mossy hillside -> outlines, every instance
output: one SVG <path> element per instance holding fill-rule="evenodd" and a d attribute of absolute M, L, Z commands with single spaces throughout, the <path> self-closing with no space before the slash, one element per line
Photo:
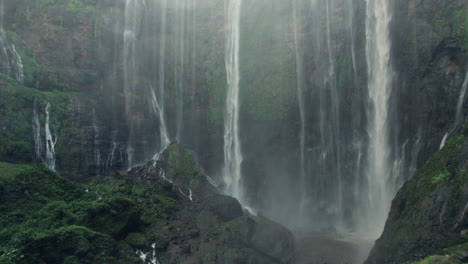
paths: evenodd
<path fill-rule="evenodd" d="M 466 264 L 466 262 L 461 261 L 461 260 L 454 256 L 453 255 L 458 252 L 463 251 L 468 251 L 468 243 L 464 243 L 464 244 L 459 245 L 445 249 L 443 251 L 443 255 L 435 255 L 427 257 L 424 259 L 420 261 L 408 263 L 411 264 L 434 264 L 438 263 L 459 264 Z"/>
<path fill-rule="evenodd" d="M 468 173 L 465 168 L 466 160 L 465 154 L 468 135 L 467 126 L 459 135 L 453 136 L 441 150 L 430 158 L 422 168 L 417 171 L 416 175 L 403 186 L 392 203 L 392 208 L 383 235 L 378 241 L 367 263 L 390 263 L 395 260 L 401 262 L 420 259 L 425 256 L 436 255 L 445 255 L 444 248 L 449 248 L 462 244 L 467 241 L 468 237 L 459 232 L 461 227 L 459 222 L 461 213 L 466 204 L 466 190 L 468 179 Z"/>
<path fill-rule="evenodd" d="M 32 131 L 32 124 L 34 101 L 37 101 L 39 118 L 43 125 L 45 121 L 45 107 L 47 103 L 51 103 L 50 124 L 51 130 L 55 132 L 60 131 L 67 107 L 68 96 L 61 92 L 45 92 L 35 89 L 22 86 L 12 79 L 3 75 L 0 75 L 0 111 L 0 139 L 0 161 L 21 162 L 29 162 L 33 159 L 34 145 Z"/>
<path fill-rule="evenodd" d="M 452 42 L 454 41 L 458 42 L 466 55 L 468 55 L 468 7 L 462 8 L 455 8 L 455 1 L 452 3 L 444 4 L 444 8 L 443 8 L 437 12 L 433 19 L 433 25 L 435 32 Z"/>
<path fill-rule="evenodd" d="M 0 223 L 2 227 L 0 234 L 0 263 L 65 263 L 72 260 L 76 263 L 135 263 L 137 259 L 134 253 L 136 249 L 145 249 L 150 247 L 151 243 L 157 242 L 158 230 L 163 230 L 167 224 L 167 220 L 176 208 L 175 195 L 165 182 L 142 185 L 134 183 L 131 179 L 98 178 L 89 184 L 84 185 L 71 182 L 43 167 L 31 165 L 19 165 L 0 163 Z"/>

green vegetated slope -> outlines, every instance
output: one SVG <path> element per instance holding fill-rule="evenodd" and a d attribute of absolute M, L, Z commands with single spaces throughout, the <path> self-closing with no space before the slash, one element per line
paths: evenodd
<path fill-rule="evenodd" d="M 465 126 L 464 131 L 450 139 L 443 149 L 437 153 L 417 172 L 415 176 L 402 187 L 393 201 L 391 211 L 383 234 L 376 244 L 367 263 L 466 263 L 468 256 L 468 216 L 467 212 L 468 192 L 468 126 Z"/>
<path fill-rule="evenodd" d="M 207 180 L 194 161 L 191 152 L 179 145 L 172 144 L 163 155 L 168 162 L 151 162 L 126 174 L 107 178 L 98 177 L 88 184 L 82 184 L 71 181 L 42 166 L 23 164 L 0 163 L 0 263 L 147 263 L 156 257 L 160 263 L 224 263 L 290 263 L 294 251 L 292 234 L 284 228 L 263 218 L 255 218 L 244 214 L 237 200 L 219 194 Z M 147 254 L 146 262 L 141 259 L 142 254 Z"/>
<path fill-rule="evenodd" d="M 37 110 L 41 127 L 41 138 L 44 138 L 45 110 L 47 103 L 51 104 L 50 124 L 50 128 L 54 133 L 61 129 L 67 107 L 68 97 L 65 93 L 58 91 L 40 91 L 40 90 L 23 86 L 14 80 L 6 76 L 0 74 L 0 161 L 4 161 L 16 163 L 32 162 L 34 154 L 33 129 L 32 130 L 34 103 L 36 101 Z"/>

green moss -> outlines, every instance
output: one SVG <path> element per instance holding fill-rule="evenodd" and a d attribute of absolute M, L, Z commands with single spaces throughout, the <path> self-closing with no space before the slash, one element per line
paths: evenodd
<path fill-rule="evenodd" d="M 136 183 L 132 179 L 98 178 L 86 185 L 72 182 L 41 166 L 0 163 L 0 233 L 0 263 L 135 263 L 135 249 L 146 250 L 157 239 L 154 234 L 146 237 L 146 233 L 153 234 L 167 231 L 167 220 L 177 206 L 175 195 L 165 182 L 144 185 Z"/>
<path fill-rule="evenodd" d="M 432 179 L 432 183 L 437 185 L 438 184 L 447 180 L 452 176 L 452 173 L 447 170 L 449 169 L 445 168 L 444 169 L 438 172 Z"/>
<path fill-rule="evenodd" d="M 199 173 L 199 168 L 195 161 L 193 156 L 193 152 L 185 148 L 179 144 L 172 144 L 169 148 L 168 158 L 167 162 L 168 166 L 167 171 L 167 176 L 175 182 L 179 184 L 183 184 L 190 187 L 192 183 L 196 178 Z"/>
<path fill-rule="evenodd" d="M 60 132 L 66 113 L 68 101 L 68 96 L 64 93 L 55 91 L 51 92 L 45 92 L 35 89 L 25 87 L 20 85 L 14 80 L 1 74 L 0 77 L 0 92 L 2 95 L 0 98 L 0 126 L 9 128 L 0 131 L 0 136 L 2 139 L 0 142 L 0 161 L 17 162 L 32 162 L 34 146 L 32 131 L 32 122 L 34 102 L 36 100 L 38 104 L 38 108 L 41 122 L 43 124 L 45 120 L 45 115 L 44 110 L 47 103 L 51 103 L 51 109 L 50 124 L 52 131 Z"/>
<path fill-rule="evenodd" d="M 468 13 L 466 9 L 462 9 L 452 6 L 452 4 L 448 4 L 448 5 L 441 9 L 437 13 L 434 17 L 433 23 L 435 32 L 446 38 L 459 41 L 463 50 L 466 56 L 468 53 Z"/>

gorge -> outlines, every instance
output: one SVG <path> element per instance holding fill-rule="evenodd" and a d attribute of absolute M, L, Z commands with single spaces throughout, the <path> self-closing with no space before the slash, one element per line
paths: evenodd
<path fill-rule="evenodd" d="M 371 251 L 368 263 L 413 263 L 444 252 L 448 259 L 456 250 L 466 252 L 468 191 L 466 141 L 468 69 L 468 3 L 464 0 L 190 0 L 0 0 L 0 173 L 5 230 L 0 233 L 0 260 L 6 263 L 234 263 L 363 263 Z M 49 257 L 38 241 L 62 241 L 65 231 L 89 242 L 88 255 L 70 248 Z M 27 205 L 34 196 L 40 204 L 32 211 L 49 211 L 56 215 L 48 220 L 12 208 Z M 39 234 L 30 242 L 7 230 L 15 228 Z M 53 187 L 47 197 L 48 186 L 26 185 L 42 179 Z M 111 257 L 106 260 L 96 258 L 100 250 Z M 126 224 L 112 220 L 122 214 Z M 20 254 L 31 258 L 19 261 Z M 105 225 L 122 227 L 116 231 Z M 75 252 L 72 259 L 66 252 Z"/>

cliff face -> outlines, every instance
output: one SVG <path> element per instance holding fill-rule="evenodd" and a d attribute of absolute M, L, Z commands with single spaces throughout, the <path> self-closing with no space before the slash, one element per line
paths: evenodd
<path fill-rule="evenodd" d="M 437 153 L 417 172 L 415 176 L 402 187 L 393 201 L 391 211 L 383 234 L 376 243 L 366 263 L 407 263 L 425 258 L 431 255 L 445 255 L 444 249 L 461 245 L 467 241 L 468 216 L 467 212 L 468 192 L 468 142 L 467 138 L 468 132 L 466 126 L 463 133 L 450 139 L 445 147 Z M 466 251 L 466 244 L 463 248 L 459 248 L 460 252 Z M 466 257 L 461 256 L 461 261 L 467 261 Z"/>
<path fill-rule="evenodd" d="M 393 106 L 400 111 L 401 136 L 408 133 L 418 134 L 424 142 L 419 160 L 419 164 L 423 163 L 439 148 L 441 140 L 454 126 L 458 102 L 467 71 L 468 51 L 468 24 L 467 5 L 466 1 L 452 1 L 443 3 L 439 1 L 394 1 L 394 11 L 392 23 L 392 31 L 393 61 L 395 73 L 395 87 L 398 87 L 398 96 L 403 99 Z M 466 118 L 467 104 L 465 103 L 462 112 Z"/>
<path fill-rule="evenodd" d="M 226 94 L 224 7 L 223 1 L 200 0 L 182 7 L 170 4 L 163 9 L 163 1 L 147 1 L 148 6 L 138 18 L 139 23 L 134 90 L 125 92 L 124 57 L 125 1 L 71 0 L 4 0 L 2 4 L 3 28 L 23 59 L 25 78 L 21 85 L 5 80 L 0 88 L 10 95 L 0 97 L 2 134 L 7 141 L 0 142 L 0 159 L 18 162 L 41 161 L 46 153 L 36 155 L 33 128 L 34 98 L 40 98 L 37 103 L 41 130 L 38 134 L 44 139 L 45 109 L 47 102 L 51 104 L 51 131 L 57 139 L 55 155 L 57 171 L 69 177 L 82 178 L 112 174 L 115 170 L 128 168 L 128 153 L 135 152 L 137 163 L 143 163 L 160 150 L 160 121 L 154 113 L 149 91 L 163 82 L 166 120 L 171 139 L 180 141 L 194 149 L 198 160 L 210 175 L 221 175 L 223 160 L 223 125 Z M 341 191 L 337 184 L 360 190 L 366 186 L 359 178 L 363 171 L 368 134 L 366 130 L 369 101 L 367 87 L 365 1 L 298 1 L 296 11 L 288 1 L 277 0 L 269 1 L 245 0 L 242 7 L 241 28 L 241 109 L 240 132 L 244 154 L 243 171 L 248 199 L 268 214 L 287 221 L 292 212 L 278 212 L 277 208 L 296 208 L 298 197 L 279 197 L 278 192 L 287 190 L 293 194 L 301 187 L 299 159 L 304 152 L 304 169 L 309 177 L 306 182 L 312 214 L 327 228 L 329 218 L 342 218 L 346 226 L 354 226 L 360 215 L 351 209 L 359 202 L 358 196 L 365 193 L 345 192 L 341 201 L 336 201 Z M 391 156 L 400 158 L 394 165 L 403 167 L 396 185 L 400 185 L 437 150 L 443 137 L 454 125 L 456 108 L 467 67 L 467 44 L 466 1 L 395 1 L 391 26 L 393 83 L 389 113 Z M 298 89 L 303 91 L 304 107 L 300 109 Z M 161 10 L 166 11 L 167 19 L 163 32 Z M 18 86 L 28 95 L 25 100 L 14 88 Z M 342 211 L 327 209 L 345 204 Z M 161 41 L 164 37 L 166 49 L 161 53 Z M 299 132 L 303 126 L 306 132 L 302 140 Z M 160 75 L 160 65 L 164 65 L 164 79 Z M 467 103 L 460 112 L 466 117 Z"/>

